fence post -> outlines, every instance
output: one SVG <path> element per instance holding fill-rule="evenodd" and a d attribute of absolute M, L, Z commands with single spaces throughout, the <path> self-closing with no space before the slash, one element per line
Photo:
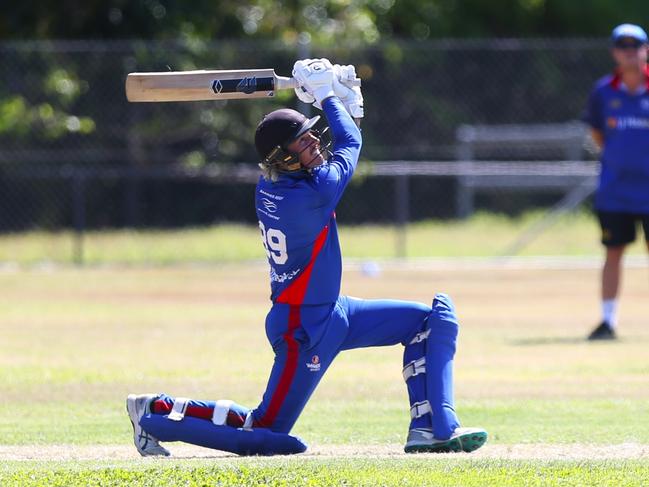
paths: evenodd
<path fill-rule="evenodd" d="M 74 263 L 80 266 L 84 264 L 84 238 L 86 222 L 85 194 L 86 184 L 86 177 L 82 170 L 76 168 L 71 171 L 71 177 L 73 200 L 73 223 L 75 234 L 73 242 L 73 254 L 72 258 Z"/>
<path fill-rule="evenodd" d="M 456 217 L 461 219 L 465 219 L 471 216 L 474 211 L 474 190 L 471 184 L 471 176 L 465 169 L 456 179 L 457 184 L 455 205 Z M 472 164 L 474 158 L 473 143 L 476 137 L 476 133 L 475 128 L 469 125 L 463 124 L 456 131 L 456 160 L 468 169 Z"/>
<path fill-rule="evenodd" d="M 406 225 L 409 219 L 409 198 L 410 194 L 409 187 L 409 176 L 405 174 L 395 176 L 395 218 L 396 246 L 395 253 L 398 258 L 405 258 L 407 255 L 407 234 Z"/>
<path fill-rule="evenodd" d="M 133 229 L 140 227 L 139 197 L 140 189 L 140 172 L 138 168 L 132 165 L 128 169 L 126 175 L 125 207 L 126 215 L 126 226 Z"/>

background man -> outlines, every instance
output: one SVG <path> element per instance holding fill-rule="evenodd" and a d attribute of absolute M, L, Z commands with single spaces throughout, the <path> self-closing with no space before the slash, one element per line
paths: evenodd
<path fill-rule="evenodd" d="M 622 268 L 622 257 L 627 244 L 635 240 L 637 223 L 642 222 L 646 241 L 649 246 L 649 70 L 647 66 L 648 41 L 646 32 L 638 25 L 622 24 L 614 29 L 611 36 L 612 46 L 611 52 L 617 66 L 614 73 L 599 80 L 591 93 L 586 110 L 585 121 L 591 126 L 593 138 L 602 150 L 601 157 L 601 170 L 595 203 L 602 231 L 602 242 L 606 248 L 606 256 L 601 276 L 602 322 L 589 336 L 589 340 L 606 339 L 615 339 L 616 333 L 618 299 Z"/>

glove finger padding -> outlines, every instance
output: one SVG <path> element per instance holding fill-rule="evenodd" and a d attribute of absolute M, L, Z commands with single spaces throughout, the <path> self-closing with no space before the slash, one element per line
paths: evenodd
<path fill-rule="evenodd" d="M 351 85 L 351 82 L 356 79 L 355 67 L 351 65 L 343 66 L 335 65 L 334 68 L 335 75 L 333 85 L 335 95 L 340 98 L 349 114 L 354 118 L 364 118 L 364 106 L 362 93 L 360 87 Z"/>
<path fill-rule="evenodd" d="M 315 101 L 321 105 L 322 100 L 334 95 L 333 87 L 334 73 L 333 67 L 329 60 L 325 58 L 319 59 L 306 59 L 297 61 L 294 65 L 292 74 L 301 88 L 313 97 Z M 296 92 L 299 98 L 301 95 Z"/>
<path fill-rule="evenodd" d="M 338 80 L 342 83 L 351 87 L 353 81 L 357 79 L 356 71 L 355 66 L 351 65 L 340 65 L 336 64 L 334 67 L 334 71 Z"/>
<path fill-rule="evenodd" d="M 302 86 L 298 86 L 294 88 L 294 90 L 296 95 L 301 102 L 308 104 L 314 104 L 317 108 L 321 108 L 317 102 L 315 102 L 315 98 L 301 87 Z"/>

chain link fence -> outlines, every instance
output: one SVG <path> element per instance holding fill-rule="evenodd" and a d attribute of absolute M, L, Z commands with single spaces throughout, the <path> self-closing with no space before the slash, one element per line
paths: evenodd
<path fill-rule="evenodd" d="M 294 45 L 242 42 L 12 42 L 0 44 L 0 234 L 30 231 L 173 228 L 212 225 L 224 222 L 254 223 L 253 190 L 257 174 L 252 136 L 262 114 L 284 105 L 308 112 L 313 108 L 299 104 L 289 91 L 268 99 L 203 102 L 129 104 L 124 97 L 124 80 L 128 72 L 203 69 L 274 68 L 279 75 L 288 75 L 296 58 L 324 56 L 342 64 L 355 64 L 363 83 L 366 111 L 363 127 L 364 147 L 359 172 L 337 211 L 341 223 L 399 224 L 426 219 L 465 218 L 476 210 L 515 213 L 538 207 L 551 207 L 576 188 L 593 187 L 597 168 L 584 128 L 578 121 L 593 82 L 611 68 L 607 40 L 453 40 L 422 42 L 388 42 L 375 45 L 325 49 L 309 44 Z"/>

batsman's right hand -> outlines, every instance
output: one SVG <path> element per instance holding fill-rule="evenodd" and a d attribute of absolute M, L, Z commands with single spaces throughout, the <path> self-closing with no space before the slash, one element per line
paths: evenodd
<path fill-rule="evenodd" d="M 333 87 L 334 73 L 333 67 L 329 60 L 325 58 L 319 59 L 306 59 L 297 61 L 294 65 L 292 74 L 300 86 L 296 89 L 296 93 L 300 99 L 304 101 L 298 92 L 299 88 L 300 89 L 312 96 L 315 101 L 321 106 L 322 101 L 327 98 L 335 95 Z"/>
<path fill-rule="evenodd" d="M 334 65 L 334 71 L 335 75 L 333 85 L 335 95 L 340 98 L 349 114 L 355 119 L 359 119 L 364 117 L 364 106 L 363 98 L 360 86 L 353 86 L 352 82 L 357 79 L 354 65 Z"/>

